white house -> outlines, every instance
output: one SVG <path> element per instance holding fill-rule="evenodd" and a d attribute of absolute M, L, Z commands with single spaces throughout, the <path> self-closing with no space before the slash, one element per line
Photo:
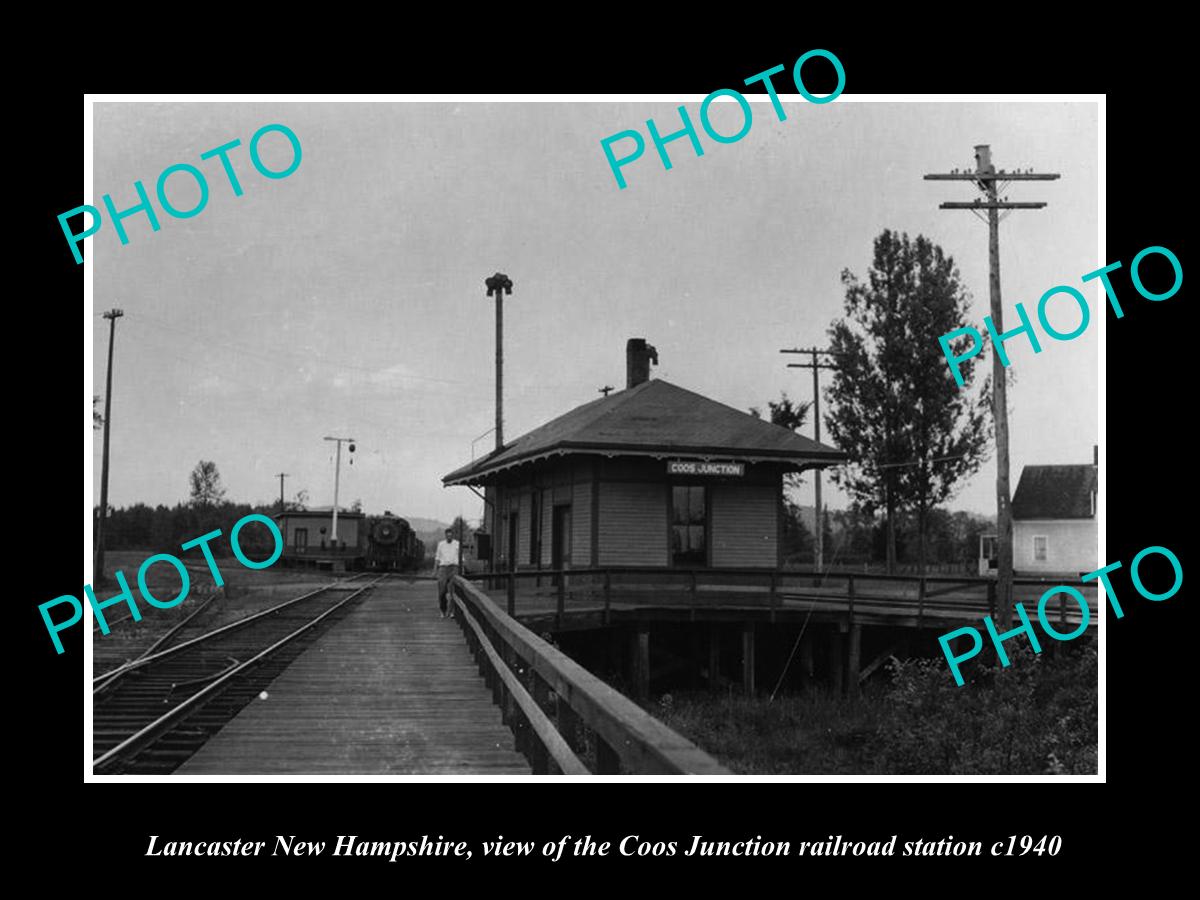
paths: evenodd
<path fill-rule="evenodd" d="M 1037 465 L 1024 467 L 1012 503 L 1014 534 L 1014 569 L 1019 574 L 1067 574 L 1075 576 L 1098 569 L 1098 536 L 1096 516 L 1096 504 L 1098 485 L 1096 451 L 1092 465 Z"/>

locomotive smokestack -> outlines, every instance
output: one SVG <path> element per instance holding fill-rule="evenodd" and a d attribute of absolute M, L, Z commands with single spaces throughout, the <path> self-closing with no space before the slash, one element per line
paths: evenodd
<path fill-rule="evenodd" d="M 656 348 L 648 344 L 644 338 L 632 338 L 627 341 L 626 355 L 627 363 L 627 389 L 643 383 L 650 379 L 650 365 L 659 363 Z"/>

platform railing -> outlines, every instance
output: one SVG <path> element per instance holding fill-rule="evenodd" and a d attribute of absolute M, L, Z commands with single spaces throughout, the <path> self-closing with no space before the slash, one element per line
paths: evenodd
<path fill-rule="evenodd" d="M 731 773 L 710 756 L 504 612 L 485 592 L 460 575 L 453 580 L 456 615 L 505 723 L 513 730 L 517 750 L 529 758 L 534 774 L 672 774 L 727 775 Z"/>
<path fill-rule="evenodd" d="M 929 618 L 992 616 L 996 613 L 996 579 L 978 575 L 924 576 L 842 572 L 821 573 L 799 570 L 760 568 L 672 568 L 637 566 L 612 566 L 595 568 L 557 569 L 530 569 L 466 575 L 496 597 L 503 595 L 508 616 L 551 615 L 560 629 L 568 612 L 586 609 L 599 613 L 603 624 L 609 624 L 614 606 L 684 607 L 694 610 L 709 607 L 764 607 L 772 618 L 791 601 L 826 612 L 896 614 L 916 616 L 920 625 Z M 1032 615 L 1043 592 L 1056 585 L 1070 585 L 1081 591 L 1087 600 L 1093 625 L 1098 617 L 1096 584 L 1081 584 L 1076 576 L 1065 575 L 1057 578 L 1022 577 L 1014 580 L 1014 598 Z M 1081 617 L 1080 607 L 1063 592 L 1053 599 L 1051 609 L 1060 623 L 1077 623 Z"/>

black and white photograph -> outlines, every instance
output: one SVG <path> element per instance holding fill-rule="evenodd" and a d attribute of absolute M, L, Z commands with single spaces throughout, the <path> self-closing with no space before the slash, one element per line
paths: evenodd
<path fill-rule="evenodd" d="M 797 93 L 789 58 L 773 93 L 587 96 L 90 97 L 87 209 L 62 220 L 64 258 L 82 257 L 92 324 L 85 475 L 93 500 L 85 534 L 91 593 L 43 610 L 47 644 L 84 629 L 86 781 L 358 778 L 492 780 L 690 775 L 709 780 L 1047 777 L 1102 781 L 1100 621 L 1113 614 L 1097 573 L 1106 563 L 1103 328 L 1113 329 L 1105 263 L 1103 96 L 1046 94 L 990 98 Z M 1154 252 L 1111 273 L 1127 308 L 1172 288 L 1172 255 Z M 1141 562 L 1147 591 L 1170 589 L 1170 561 Z"/>

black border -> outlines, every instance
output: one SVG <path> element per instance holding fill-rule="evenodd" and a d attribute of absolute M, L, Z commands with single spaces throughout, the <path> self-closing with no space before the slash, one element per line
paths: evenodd
<path fill-rule="evenodd" d="M 531 785 L 270 786 L 212 785 L 199 789 L 81 784 L 80 631 L 68 635 L 63 659 L 48 646 L 35 603 L 79 588 L 79 574 L 68 574 L 56 526 L 64 520 L 77 535 L 79 419 L 66 411 L 81 399 L 66 362 L 76 343 L 82 271 L 67 253 L 55 216 L 79 204 L 82 95 L 78 87 L 46 84 L 26 108 L 38 136 L 23 183 L 31 215 L 18 217 L 39 260 L 30 298 L 9 308 L 16 334 L 33 335 L 43 358 L 23 366 L 29 384 L 12 412 L 15 475 L 22 462 L 41 491 L 12 510 L 21 583 L 12 602 L 25 617 L 27 645 L 14 693 L 22 699 L 20 784 L 34 789 L 20 843 L 61 862 L 79 857 L 90 877 L 178 876 L 177 864 L 217 885 L 239 861 L 148 860 L 142 856 L 148 832 L 190 838 L 295 834 L 321 840 L 345 832 L 380 838 L 449 833 L 469 838 L 687 834 L 702 824 L 706 833 L 732 839 L 748 832 L 803 840 L 827 834 L 986 837 L 1044 833 L 1065 835 L 1064 853 L 1037 870 L 1097 874 L 1125 853 L 1151 852 L 1161 862 L 1182 839 L 1165 815 L 1177 781 L 1186 785 L 1190 703 L 1185 591 L 1158 605 L 1133 596 L 1127 578 L 1115 578 L 1126 618 L 1107 622 L 1107 786 L 1065 790 L 1045 785 L 680 785 L 664 801 L 663 788 L 639 783 L 596 791 Z M 314 36 L 262 52 L 290 76 L 273 83 L 262 63 L 185 72 L 106 70 L 88 75 L 87 87 L 100 91 L 147 89 L 161 91 L 340 90 L 535 92 L 710 92 L 821 46 L 840 56 L 852 92 L 1107 92 L 1107 260 L 1129 261 L 1143 246 L 1167 245 L 1187 268 L 1182 225 L 1191 148 L 1175 131 L 1186 118 L 1182 54 L 1162 27 L 1122 22 L 1120 29 L 997 21 L 1012 13 L 961 10 L 948 16 L 909 7 L 896 22 L 880 21 L 868 8 L 830 23 L 812 21 L 801 8 L 794 23 L 776 21 L 770 10 L 689 15 L 694 21 L 653 32 L 630 10 L 598 10 L 591 47 L 549 21 L 480 23 L 481 36 L 442 32 L 423 48 L 417 31 L 371 46 L 355 28 L 355 44 L 339 42 L 341 25 L 319 43 Z M 1107 312 L 1108 420 L 1105 445 L 1108 560 L 1128 560 L 1145 545 L 1167 545 L 1189 570 L 1181 523 L 1191 471 L 1186 452 L 1192 378 L 1178 343 L 1188 339 L 1185 291 L 1157 305 L 1133 296 L 1125 273 L 1114 281 L 1126 302 L 1123 320 Z M 256 875 L 292 879 L 318 873 L 404 888 L 408 866 L 337 867 L 341 860 L 318 859 L 254 866 Z M 810 875 L 816 863 L 704 861 L 686 865 L 659 864 L 676 879 L 706 878 L 713 869 Z M 841 873 L 893 875 L 897 861 L 854 861 L 852 871 L 832 860 Z M 951 860 L 904 864 L 903 871 L 939 882 Z M 1028 860 L 1003 864 L 1015 891 L 1028 884 Z M 587 870 L 622 877 L 637 859 L 589 866 Z M 492 864 L 501 876 L 549 863 L 506 860 Z M 40 526 L 29 543 L 17 514 L 28 510 Z M 441 865 L 452 890 L 465 871 L 434 860 L 421 866 Z"/>

